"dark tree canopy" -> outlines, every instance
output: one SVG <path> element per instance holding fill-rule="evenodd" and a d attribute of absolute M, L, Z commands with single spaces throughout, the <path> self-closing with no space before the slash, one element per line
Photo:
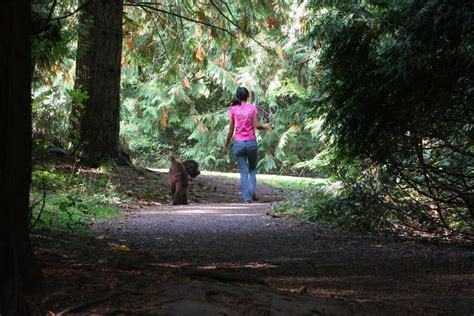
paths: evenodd
<path fill-rule="evenodd" d="M 314 24 L 312 37 L 322 44 L 321 65 L 323 69 L 320 89 L 316 90 L 310 103 L 316 114 L 325 117 L 325 130 L 332 138 L 337 161 L 354 166 L 362 162 L 362 169 L 376 168 L 375 179 L 380 187 L 374 193 L 402 208 L 396 211 L 399 217 L 416 217 L 418 221 L 456 230 L 460 221 L 472 227 L 474 211 L 474 108 L 473 100 L 474 90 L 474 3 L 470 1 L 369 1 L 364 4 L 347 4 L 337 1 L 326 1 L 315 5 L 315 12 L 322 6 L 333 5 L 332 9 Z"/>

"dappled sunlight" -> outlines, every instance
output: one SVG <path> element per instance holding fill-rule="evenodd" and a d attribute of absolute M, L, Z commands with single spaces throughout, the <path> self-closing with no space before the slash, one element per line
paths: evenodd
<path fill-rule="evenodd" d="M 172 212 L 176 215 L 181 215 L 196 216 L 205 214 L 209 215 L 210 214 L 218 216 L 238 217 L 241 216 L 261 216 L 261 214 L 255 213 L 256 214 L 242 213 L 225 213 L 229 210 L 224 209 L 219 211 L 219 210 L 197 209 L 193 209 L 191 210 L 177 210 Z M 168 214 L 171 212 L 167 211 L 148 211 L 147 214 Z"/>
<path fill-rule="evenodd" d="M 263 203 L 252 203 L 251 205 L 240 203 L 227 203 L 224 205 L 220 204 L 208 205 L 210 204 L 205 205 L 206 209 L 251 209 L 255 206 L 262 205 L 267 205 Z M 188 206 L 191 207 L 193 207 L 193 205 Z"/>
<path fill-rule="evenodd" d="M 258 214 L 221 214 L 221 216 L 226 217 L 244 217 L 242 216 L 249 217 L 247 216 L 254 217 L 259 217 L 262 215 Z"/>
<path fill-rule="evenodd" d="M 263 215 L 257 210 L 268 205 L 261 203 L 250 204 L 252 205 L 236 203 L 232 204 L 217 204 L 209 205 L 205 204 L 199 205 L 184 205 L 174 206 L 158 207 L 142 211 L 141 214 L 148 215 L 159 215 L 170 214 L 182 216 L 193 216 L 206 215 L 220 217 L 240 217 L 244 216 L 248 217 L 261 216 Z"/>
<path fill-rule="evenodd" d="M 192 267 L 198 270 L 210 270 L 233 269 L 274 269 L 279 267 L 279 266 L 266 263 L 262 262 L 251 262 L 247 263 L 231 262 L 213 263 L 198 265 L 192 262 L 156 262 L 149 264 L 157 267 L 170 268 L 177 268 L 177 269 L 181 268 Z"/>
<path fill-rule="evenodd" d="M 338 282 L 356 283 L 358 281 L 365 280 L 367 281 L 380 279 L 379 276 L 363 274 L 364 275 L 358 274 L 346 276 L 287 276 L 283 275 L 277 276 L 271 278 L 272 281 L 285 283 L 290 282 L 297 282 L 301 284 L 315 284 L 313 285 L 322 284 L 328 284 L 332 283 L 335 284 Z"/>
<path fill-rule="evenodd" d="M 278 266 L 276 265 L 272 265 L 267 263 L 259 262 L 242 263 L 234 262 L 226 262 L 222 263 L 205 265 L 200 265 L 195 268 L 205 270 L 230 269 L 239 269 L 243 268 L 250 269 L 271 269 L 278 268 Z"/>
<path fill-rule="evenodd" d="M 192 264 L 189 263 L 181 262 L 178 262 L 174 263 L 150 263 L 150 266 L 156 267 L 171 268 L 177 268 L 175 269 L 188 267 Z"/>
<path fill-rule="evenodd" d="M 325 184 L 330 181 L 326 178 L 313 178 L 307 177 L 289 176 L 273 174 L 257 174 L 257 180 L 275 180 L 291 182 L 305 182 L 315 184 Z M 227 179 L 231 179 L 240 180 L 240 173 L 230 172 L 206 171 L 201 171 L 201 176 L 205 176 L 218 177 Z M 148 170 L 161 173 L 167 173 L 169 169 L 161 169 L 147 168 Z"/>

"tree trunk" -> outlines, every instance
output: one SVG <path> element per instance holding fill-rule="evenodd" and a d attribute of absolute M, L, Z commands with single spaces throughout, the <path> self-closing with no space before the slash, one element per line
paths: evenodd
<path fill-rule="evenodd" d="M 30 1 L 24 0 L 5 0 L 0 11 L 0 36 L 5 44 L 0 46 L 0 72 L 3 80 L 0 86 L 0 225 L 0 315 L 20 315 L 29 314 L 23 295 L 29 289 L 37 287 L 41 282 L 41 273 L 38 266 L 35 262 L 29 238 L 29 190 L 31 179 L 31 46 L 30 38 L 31 30 L 31 12 Z"/>
<path fill-rule="evenodd" d="M 81 12 L 79 24 L 80 31 L 78 41 L 78 50 L 76 62 L 76 76 L 75 89 L 86 93 L 88 97 L 81 106 L 76 103 L 72 110 L 72 129 L 79 129 L 79 139 L 80 155 L 84 163 L 92 166 L 96 166 L 109 159 L 116 160 L 119 156 L 120 91 L 120 83 L 122 36 L 123 0 L 92 0 Z"/>

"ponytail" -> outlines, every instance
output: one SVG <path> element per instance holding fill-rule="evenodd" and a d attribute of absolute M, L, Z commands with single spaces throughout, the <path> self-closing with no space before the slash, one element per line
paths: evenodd
<path fill-rule="evenodd" d="M 238 99 L 233 99 L 230 105 L 230 106 L 241 105 L 242 102 Z"/>

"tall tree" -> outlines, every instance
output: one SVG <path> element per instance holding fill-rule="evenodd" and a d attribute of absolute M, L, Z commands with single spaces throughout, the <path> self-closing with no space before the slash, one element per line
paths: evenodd
<path fill-rule="evenodd" d="M 1 207 L 0 218 L 0 315 L 18 315 L 29 314 L 23 296 L 24 292 L 40 283 L 41 279 L 41 274 L 38 267 L 35 263 L 29 238 L 29 190 L 31 178 L 31 45 L 30 37 L 31 31 L 31 14 L 30 1 L 24 0 L 8 0 L 3 3 L 0 13 L 0 33 L 3 40 L 9 45 L 0 45 L 0 70 L 3 81 L 0 87 L 1 106 L 0 111 L 0 203 Z"/>
<path fill-rule="evenodd" d="M 82 158 L 87 165 L 95 166 L 108 159 L 118 159 L 119 153 L 120 89 L 123 0 L 90 0 L 79 4 L 85 7 L 81 10 L 79 25 L 78 51 L 76 62 L 76 74 L 75 89 L 87 95 L 82 104 L 75 104 L 71 112 L 73 119 L 77 118 L 79 133 L 79 143 Z"/>

